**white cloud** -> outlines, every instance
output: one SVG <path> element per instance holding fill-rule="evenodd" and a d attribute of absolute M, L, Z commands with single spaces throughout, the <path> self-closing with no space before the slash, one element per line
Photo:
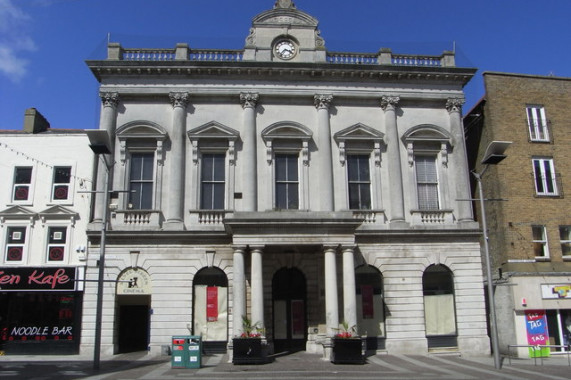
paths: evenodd
<path fill-rule="evenodd" d="M 13 3 L 13 0 L 0 0 L 0 75 L 3 75 L 14 81 L 18 81 L 26 75 L 29 64 L 29 60 L 22 57 L 22 53 L 36 50 L 36 45 L 29 35 L 28 26 L 31 22 L 31 17 L 20 8 Z"/>

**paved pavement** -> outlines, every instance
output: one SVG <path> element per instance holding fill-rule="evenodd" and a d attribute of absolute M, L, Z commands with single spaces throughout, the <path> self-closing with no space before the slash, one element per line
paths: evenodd
<path fill-rule="evenodd" d="M 302 377 L 316 379 L 339 379 L 438 380 L 487 379 L 530 380 L 544 379 L 563 380 L 571 380 L 571 367 L 566 356 L 558 356 L 534 362 L 534 359 L 512 359 L 511 364 L 505 359 L 501 370 L 495 370 L 492 357 L 463 358 L 459 356 L 447 355 L 443 356 L 437 355 L 424 356 L 416 355 L 378 355 L 367 358 L 367 363 L 363 365 L 336 365 L 324 360 L 320 356 L 304 352 L 278 357 L 271 363 L 262 365 L 234 365 L 229 363 L 226 355 L 204 355 L 201 369 L 184 369 L 172 368 L 169 356 L 150 356 L 145 353 L 122 354 L 111 357 L 101 357 L 100 371 L 93 371 L 91 358 L 77 356 L 66 357 L 46 356 L 0 356 L 0 380 L 50 380 L 54 379 L 63 380 L 79 379 L 94 380 L 173 380 L 196 379 L 221 380 L 233 379 L 282 380 L 298 379 Z"/>

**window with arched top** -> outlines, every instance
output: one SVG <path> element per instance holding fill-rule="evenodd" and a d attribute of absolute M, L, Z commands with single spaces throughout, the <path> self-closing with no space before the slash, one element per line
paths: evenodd
<path fill-rule="evenodd" d="M 262 138 L 265 142 L 267 161 L 273 185 L 270 191 L 274 209 L 295 210 L 308 208 L 309 190 L 309 143 L 312 137 L 312 132 L 306 127 L 298 123 L 285 121 L 270 125 L 262 131 Z"/>
<path fill-rule="evenodd" d="M 444 337 L 457 337 L 455 304 L 454 293 L 454 280 L 453 275 L 449 268 L 443 265 L 431 265 L 424 271 L 422 284 L 423 284 L 426 335 L 428 339 L 429 348 L 444 345 L 454 345 L 455 339 L 438 339 Z"/>
<path fill-rule="evenodd" d="M 368 265 L 361 265 L 355 269 L 355 275 L 357 299 L 357 322 L 358 332 L 360 336 L 366 336 L 367 349 L 378 349 L 383 347 L 379 343 L 379 338 L 385 337 L 385 306 L 383 296 L 383 277 L 380 271 L 375 267 Z"/>
<path fill-rule="evenodd" d="M 444 203 L 442 191 L 443 177 L 445 173 L 443 169 L 447 168 L 448 164 L 448 156 L 452 146 L 452 137 L 449 132 L 438 126 L 425 124 L 417 126 L 412 128 L 404 134 L 403 140 L 407 148 L 408 162 L 410 167 L 414 169 L 413 173 L 414 177 L 411 183 L 416 183 L 416 197 L 418 209 L 423 211 L 440 210 L 444 208 Z"/>
<path fill-rule="evenodd" d="M 125 194 L 120 194 L 120 197 L 124 195 L 122 203 L 124 209 L 145 210 L 155 210 L 160 208 L 159 203 L 160 199 L 157 195 L 161 188 L 162 169 L 164 158 L 163 142 L 169 137 L 166 130 L 157 124 L 149 121 L 133 121 L 119 127 L 116 132 L 120 147 L 119 151 L 121 166 L 117 169 L 123 172 L 118 174 L 125 179 L 124 188 L 130 191 Z"/>

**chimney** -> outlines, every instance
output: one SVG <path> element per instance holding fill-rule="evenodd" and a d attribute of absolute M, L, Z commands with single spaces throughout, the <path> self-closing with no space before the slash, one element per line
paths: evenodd
<path fill-rule="evenodd" d="M 25 111 L 24 126 L 24 132 L 29 133 L 35 134 L 47 131 L 50 127 L 49 123 L 41 113 L 34 108 L 30 108 Z"/>

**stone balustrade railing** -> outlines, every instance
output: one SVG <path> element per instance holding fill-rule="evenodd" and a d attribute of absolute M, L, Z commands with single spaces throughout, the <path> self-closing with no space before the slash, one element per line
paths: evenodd
<path fill-rule="evenodd" d="M 412 210 L 411 212 L 413 225 L 423 225 L 446 224 L 452 224 L 454 220 L 453 211 L 451 210 Z"/>
<path fill-rule="evenodd" d="M 186 44 L 177 44 L 176 48 L 166 49 L 147 49 L 123 48 L 117 43 L 109 43 L 108 48 L 108 60 L 116 60 L 150 62 L 157 61 L 176 61 L 180 60 L 222 62 L 236 62 L 243 61 L 244 50 L 202 49 L 192 49 Z M 440 56 L 413 55 L 393 54 L 390 49 L 384 48 L 377 53 L 326 52 L 326 62 L 333 64 L 385 65 L 423 67 L 455 67 L 455 56 L 453 52 L 446 51 Z"/>

